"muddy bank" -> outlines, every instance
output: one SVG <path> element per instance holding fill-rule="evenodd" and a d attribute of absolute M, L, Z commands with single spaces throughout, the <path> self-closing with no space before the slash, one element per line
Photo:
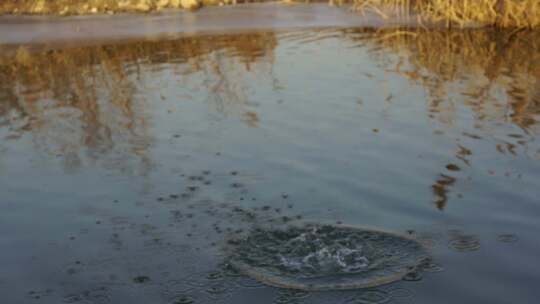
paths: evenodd
<path fill-rule="evenodd" d="M 257 31 L 311 28 L 391 27 L 417 25 L 415 19 L 384 19 L 376 13 L 367 13 L 361 16 L 344 8 L 331 7 L 326 4 L 304 4 L 286 5 L 278 3 L 260 3 L 221 7 L 209 7 L 193 12 L 169 10 L 144 15 L 134 14 L 127 14 L 60 17 L 42 16 L 0 16 L 0 46 L 58 44 L 89 44 L 105 41 L 168 38 L 174 38 L 189 35 L 250 32 Z"/>

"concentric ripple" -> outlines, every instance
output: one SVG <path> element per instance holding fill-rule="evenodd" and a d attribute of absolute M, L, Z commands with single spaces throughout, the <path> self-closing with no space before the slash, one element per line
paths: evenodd
<path fill-rule="evenodd" d="M 459 252 L 466 252 L 477 251 L 480 247 L 480 241 L 478 237 L 474 235 L 458 234 L 451 238 L 449 244 L 449 248 Z"/>
<path fill-rule="evenodd" d="M 230 264 L 243 273 L 269 285 L 286 288 L 304 290 L 324 290 L 366 288 L 393 282 L 414 271 L 427 256 L 426 250 L 420 243 L 413 239 L 391 233 L 342 225 L 306 224 L 302 226 L 291 226 L 285 229 L 256 229 L 243 239 L 230 242 L 231 250 Z"/>
<path fill-rule="evenodd" d="M 367 290 L 362 292 L 361 292 L 350 298 L 344 303 L 349 304 L 382 304 L 387 303 L 391 301 L 392 297 L 388 292 L 381 290 Z"/>

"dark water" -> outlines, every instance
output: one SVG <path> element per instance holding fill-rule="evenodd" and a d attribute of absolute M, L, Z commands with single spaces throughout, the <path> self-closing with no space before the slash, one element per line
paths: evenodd
<path fill-rule="evenodd" d="M 134 42 L 31 52 L 21 49 L 13 55 L 0 56 L 0 292 L 3 303 L 532 303 L 538 300 L 540 208 L 540 32 L 361 30 L 344 30 L 310 30 L 193 37 L 167 41 Z M 304 220 L 365 226 L 414 235 L 429 246 L 434 262 L 424 273 L 408 276 L 404 281 L 369 290 L 312 293 L 278 290 L 238 275 L 222 264 L 226 258 L 222 248 L 228 236 L 243 232 L 259 221 L 286 223 Z"/>

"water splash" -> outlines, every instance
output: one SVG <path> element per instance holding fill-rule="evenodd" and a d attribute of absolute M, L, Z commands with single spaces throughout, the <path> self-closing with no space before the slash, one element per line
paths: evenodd
<path fill-rule="evenodd" d="M 243 239 L 230 241 L 231 251 L 230 263 L 241 272 L 273 286 L 305 290 L 349 289 L 376 286 L 398 280 L 415 269 L 427 256 L 425 249 L 419 242 L 410 238 L 380 231 L 362 229 L 355 227 L 340 225 L 327 225 L 307 224 L 303 226 L 292 226 L 285 229 L 256 229 Z"/>

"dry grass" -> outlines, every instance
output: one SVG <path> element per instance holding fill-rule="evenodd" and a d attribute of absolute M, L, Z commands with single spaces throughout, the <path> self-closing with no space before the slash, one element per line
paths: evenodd
<path fill-rule="evenodd" d="M 357 9 L 363 9 L 384 6 L 388 7 L 401 14 L 416 14 L 426 21 L 433 22 L 443 22 L 448 28 L 454 25 L 463 26 L 472 24 L 487 25 L 494 25 L 500 27 L 515 27 L 522 28 L 527 27 L 531 28 L 540 26 L 540 1 L 536 0 L 353 0 Z"/>
<path fill-rule="evenodd" d="M 170 8 L 185 9 L 192 9 L 197 8 L 202 5 L 210 5 L 229 4 L 236 0 L 5 0 L 0 2 L 0 14 L 44 14 L 67 15 L 77 15 L 99 13 L 136 12 L 146 12 Z"/>
<path fill-rule="evenodd" d="M 426 22 L 442 22 L 448 27 L 456 25 L 463 26 L 472 24 L 487 25 L 495 25 L 501 27 L 540 27 L 540 1 L 536 0 L 328 0 L 330 4 L 354 3 L 354 8 L 360 10 L 371 9 L 382 14 L 382 8 L 388 8 L 402 16 L 416 15 Z M 144 12 L 169 8 L 187 8 L 189 2 L 197 4 L 189 8 L 193 8 L 202 5 L 215 5 L 236 4 L 237 0 L 4 0 L 0 2 L 0 14 L 47 14 L 74 15 L 94 13 L 113 13 L 125 11 L 130 12 L 136 11 Z M 262 2 L 266 0 L 238 0 L 239 2 Z M 310 2 L 310 0 L 296 0 L 304 2 Z M 292 0 L 282 0 L 288 3 Z"/>

